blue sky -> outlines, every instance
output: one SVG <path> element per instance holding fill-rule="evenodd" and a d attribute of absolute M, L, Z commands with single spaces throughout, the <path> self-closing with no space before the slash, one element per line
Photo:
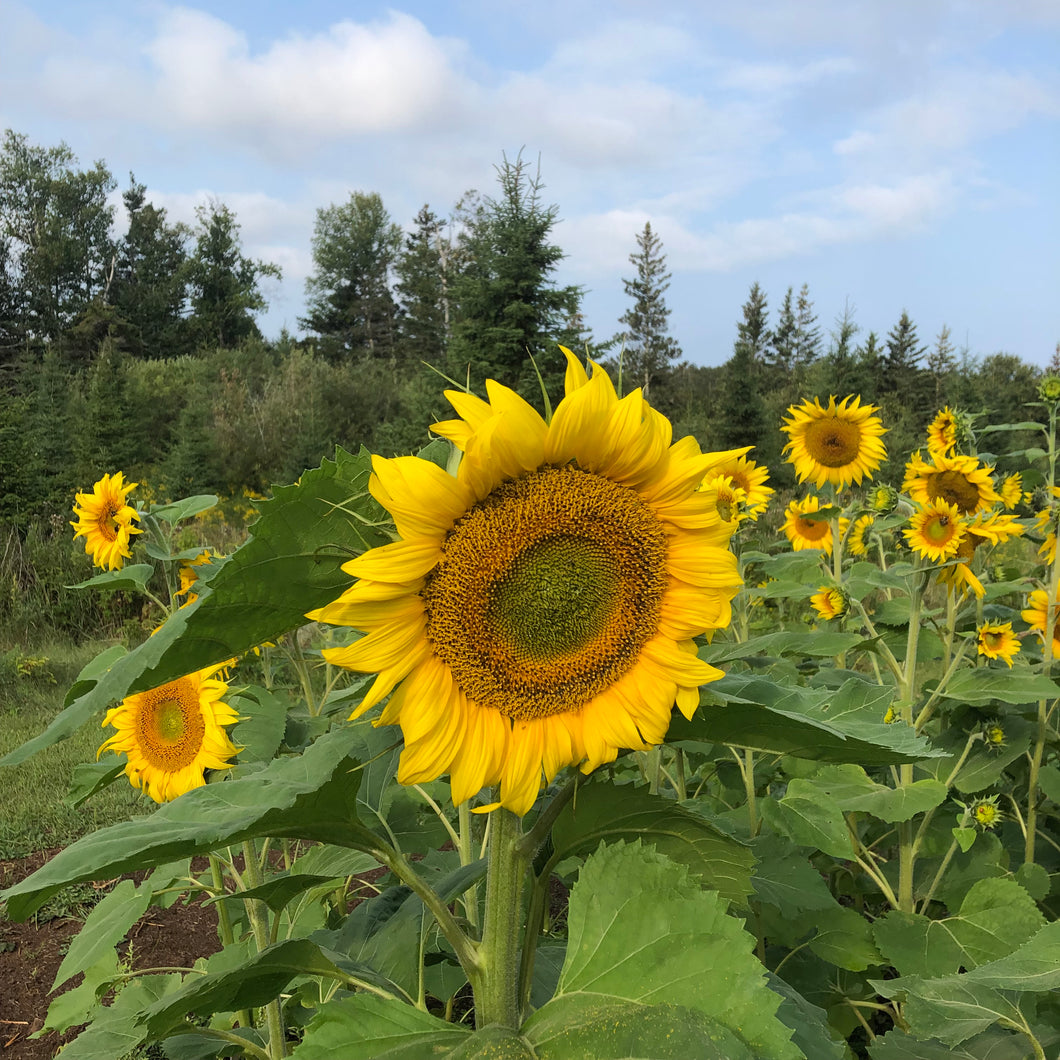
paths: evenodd
<path fill-rule="evenodd" d="M 248 253 L 281 264 L 285 279 L 268 285 L 264 332 L 298 331 L 315 212 L 357 190 L 379 192 L 393 219 L 406 227 L 424 202 L 445 216 L 467 188 L 491 193 L 501 152 L 540 160 L 546 200 L 560 207 L 555 239 L 567 253 L 558 280 L 585 286 L 586 321 L 598 339 L 612 335 L 627 304 L 622 287 L 637 234 L 649 220 L 663 241 L 671 271 L 671 330 L 692 362 L 718 365 L 730 356 L 740 309 L 752 282 L 760 282 L 775 310 L 788 286 L 807 285 L 825 331 L 849 302 L 863 331 L 887 332 L 907 309 L 926 344 L 945 326 L 976 357 L 1002 351 L 1045 365 L 1060 338 L 1060 4 L 1055 0 L 730 0 L 642 3 L 571 0 L 372 3 L 323 0 L 178 4 L 121 0 L 6 0 L 0 10 L 0 123 L 48 146 L 65 140 L 85 165 L 102 157 L 124 188 L 130 169 L 174 219 L 193 221 L 195 206 L 213 195 L 236 211 Z"/>

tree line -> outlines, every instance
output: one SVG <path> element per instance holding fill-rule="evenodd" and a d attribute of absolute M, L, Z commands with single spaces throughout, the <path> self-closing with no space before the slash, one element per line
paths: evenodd
<path fill-rule="evenodd" d="M 947 328 L 926 344 L 905 312 L 886 335 L 861 331 L 850 305 L 825 334 L 806 286 L 787 289 L 771 322 L 766 291 L 754 284 L 741 313 L 730 360 L 716 368 L 690 364 L 669 328 L 669 273 L 662 240 L 649 223 L 636 236 L 624 290 L 629 302 L 613 336 L 593 337 L 581 316 L 582 288 L 557 283 L 556 270 L 565 253 L 553 238 L 559 207 L 544 200 L 540 171 L 521 156 L 501 159 L 492 195 L 469 191 L 443 218 L 425 204 L 406 230 L 390 216 L 378 192 L 352 192 L 346 201 L 317 209 L 301 339 L 262 337 L 256 318 L 267 308 L 267 280 L 281 276 L 278 265 L 246 256 L 234 212 L 218 200 L 199 205 L 194 226 L 172 221 L 132 174 L 121 199 L 125 231 L 118 233 L 114 178 L 102 161 L 83 169 L 67 146 L 41 147 L 8 130 L 0 147 L 0 521 L 22 527 L 68 508 L 74 489 L 87 487 L 105 469 L 147 480 L 160 497 L 194 491 L 264 490 L 273 481 L 289 480 L 341 444 L 390 454 L 414 450 L 428 440 L 427 424 L 448 414 L 439 377 L 480 390 L 488 377 L 514 387 L 540 407 L 563 386 L 559 343 L 601 359 L 626 391 L 640 385 L 680 433 L 693 433 L 709 449 L 749 444 L 781 474 L 779 420 L 788 404 L 804 396 L 857 393 L 884 406 L 894 441 L 915 435 L 938 406 L 953 403 L 995 417 L 1021 420 L 1039 371 L 1006 353 L 979 360 L 954 346 Z"/>

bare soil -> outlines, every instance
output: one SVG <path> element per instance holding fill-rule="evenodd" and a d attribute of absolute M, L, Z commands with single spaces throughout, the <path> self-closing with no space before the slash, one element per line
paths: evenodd
<path fill-rule="evenodd" d="M 23 923 L 13 923 L 0 915 L 0 1056 L 5 1060 L 50 1060 L 62 1044 L 78 1034 L 78 1027 L 61 1036 L 53 1033 L 34 1040 L 30 1036 L 42 1027 L 51 1000 L 50 987 L 71 940 L 81 928 L 82 920 L 72 915 L 56 915 L 44 920 L 40 914 Z M 197 902 L 187 906 L 179 904 L 169 909 L 150 909 L 132 928 L 118 950 L 123 958 L 131 951 L 133 968 L 190 967 L 197 958 L 210 955 L 220 948 L 215 907 Z M 25 878 L 58 853 L 58 847 L 15 860 L 0 860 L 0 887 L 7 887 Z M 99 899 L 120 881 L 116 879 L 91 886 L 99 893 L 88 900 Z M 68 989 L 80 983 L 80 975 L 62 989 Z"/>

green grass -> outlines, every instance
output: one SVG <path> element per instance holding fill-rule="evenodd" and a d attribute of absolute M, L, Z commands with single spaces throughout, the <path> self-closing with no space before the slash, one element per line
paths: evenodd
<path fill-rule="evenodd" d="M 65 802 L 73 768 L 80 763 L 93 761 L 104 738 L 100 717 L 84 726 L 72 737 L 46 749 L 18 766 L 0 768 L 0 858 L 20 857 L 38 850 L 63 846 L 100 827 L 148 811 L 153 807 L 122 778 L 75 809 Z M 0 652 L 0 749 L 2 756 L 41 732 L 61 709 L 65 693 L 83 666 L 106 645 L 51 643 L 23 653 Z M 18 669 L 12 664 L 20 659 L 23 664 Z"/>

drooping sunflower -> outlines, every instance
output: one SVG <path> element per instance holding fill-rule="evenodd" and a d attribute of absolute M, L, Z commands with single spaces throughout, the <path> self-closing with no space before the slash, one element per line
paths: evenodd
<path fill-rule="evenodd" d="M 999 495 L 1006 509 L 1015 509 L 1023 497 L 1022 476 L 1020 472 L 1016 472 L 1005 477 L 998 490 Z"/>
<path fill-rule="evenodd" d="M 205 549 L 193 558 L 181 561 L 179 570 L 180 588 L 174 592 L 174 597 L 187 596 L 181 607 L 186 607 L 192 603 L 198 598 L 198 594 L 191 591 L 199 579 L 198 567 L 209 564 L 216 554 L 209 549 Z"/>
<path fill-rule="evenodd" d="M 222 700 L 228 689 L 227 683 L 216 675 L 228 664 L 220 664 L 191 674 L 157 688 L 127 696 L 120 705 L 108 711 L 102 726 L 112 726 L 118 731 L 101 745 L 98 754 L 110 751 L 125 753 L 128 760 L 124 771 L 133 786 L 143 790 L 157 803 L 169 801 L 204 783 L 204 770 L 209 769 L 227 769 L 237 752 L 224 727 L 238 721 L 237 712 Z"/>
<path fill-rule="evenodd" d="M 85 536 L 85 553 L 91 556 L 94 565 L 107 570 L 118 570 L 131 555 L 129 544 L 131 535 L 142 531 L 132 523 L 141 518 L 134 508 L 127 503 L 127 495 L 136 487 L 137 483 L 124 484 L 122 471 L 112 475 L 106 474 L 95 483 L 91 493 L 77 493 L 73 511 L 78 520 L 70 524 L 75 530 L 74 539 Z"/>
<path fill-rule="evenodd" d="M 768 469 L 747 458 L 745 454 L 747 450 L 736 450 L 737 455 L 718 464 L 711 472 L 704 484 L 707 485 L 714 477 L 725 476 L 731 480 L 733 486 L 745 492 L 744 516 L 754 521 L 766 510 L 770 498 L 775 491 L 768 484 Z"/>
<path fill-rule="evenodd" d="M 924 505 L 939 499 L 957 506 L 962 515 L 986 510 L 1002 500 L 991 479 L 993 468 L 982 465 L 975 457 L 958 455 L 946 456 L 935 453 L 932 464 L 924 461 L 917 450 L 906 467 L 902 489 L 907 492 L 914 502 Z"/>
<path fill-rule="evenodd" d="M 932 422 L 928 427 L 928 449 L 931 454 L 946 455 L 956 446 L 958 431 L 958 417 L 948 406 L 938 412 Z"/>
<path fill-rule="evenodd" d="M 847 538 L 847 545 L 849 553 L 854 556 L 860 557 L 868 555 L 870 546 L 870 536 L 875 523 L 875 516 L 871 514 L 866 514 L 856 518 Z"/>
<path fill-rule="evenodd" d="M 1028 607 L 1021 612 L 1021 616 L 1026 623 L 1044 639 L 1048 615 L 1048 593 L 1044 590 L 1033 590 L 1030 595 L 1028 601 Z M 1060 608 L 1054 618 L 1052 632 L 1052 658 L 1060 660 Z"/>
<path fill-rule="evenodd" d="M 1035 530 L 1045 536 L 1043 542 L 1037 552 L 1043 559 L 1045 563 L 1051 564 L 1055 562 L 1057 541 L 1057 509 L 1049 507 L 1038 512 L 1035 518 Z"/>
<path fill-rule="evenodd" d="M 806 516 L 821 511 L 820 499 L 815 495 L 809 495 L 801 500 L 792 500 L 786 510 L 782 528 L 794 550 L 817 549 L 830 552 L 833 545 L 832 521 L 826 517 L 811 519 Z M 844 532 L 848 521 L 844 518 L 840 520 L 840 533 Z"/>
<path fill-rule="evenodd" d="M 822 405 L 819 399 L 805 400 L 801 405 L 788 407 L 788 416 L 781 428 L 790 438 L 784 450 L 787 460 L 793 464 L 800 483 L 810 480 L 818 488 L 827 482 L 839 488 L 868 479 L 886 457 L 886 450 L 881 439 L 886 429 L 876 414 L 877 406 L 861 405 L 860 396 L 849 396 L 837 404 L 834 396 L 830 396 L 827 407 Z"/>
<path fill-rule="evenodd" d="M 1012 515 L 995 512 L 984 512 L 970 518 L 961 519 L 965 534 L 958 545 L 953 557 L 961 562 L 940 569 L 937 576 L 939 581 L 952 589 L 969 589 L 978 597 L 985 596 L 985 588 L 971 569 L 971 563 L 978 549 L 999 544 L 1023 533 L 1023 527 Z"/>
<path fill-rule="evenodd" d="M 822 586 L 810 599 L 811 605 L 820 617 L 827 620 L 837 619 L 843 617 L 849 609 L 849 598 L 843 590 L 834 587 Z"/>
<path fill-rule="evenodd" d="M 1017 637 L 1013 631 L 1011 622 L 1001 623 L 986 622 L 977 627 L 977 636 L 978 654 L 989 659 L 1003 659 L 1011 669 L 1013 663 L 1013 658 L 1020 650 L 1021 646 Z"/>
<path fill-rule="evenodd" d="M 967 532 L 958 507 L 943 500 L 936 500 L 923 506 L 910 517 L 909 527 L 902 531 L 911 549 L 921 556 L 937 563 L 942 563 L 954 557 Z"/>
<path fill-rule="evenodd" d="M 566 394 L 548 423 L 514 391 L 490 380 L 486 400 L 458 391 L 445 394 L 461 418 L 431 428 L 463 452 L 455 476 L 419 457 L 373 458 L 372 495 L 393 515 L 399 540 L 363 554 L 343 567 L 360 581 L 310 618 L 360 629 L 368 634 L 348 647 L 325 650 L 329 663 L 378 675 L 354 717 L 392 694 L 376 724 L 401 724 L 405 741 L 397 778 L 408 785 L 449 774 L 453 801 L 460 805 L 486 786 L 499 786 L 499 804 L 522 816 L 532 807 L 542 785 L 569 764 L 590 772 L 625 748 L 644 749 L 663 741 L 674 704 L 689 718 L 699 703 L 699 686 L 722 675 L 697 658 L 693 637 L 726 626 L 740 581 L 734 556 L 727 548 L 729 532 L 699 486 L 709 472 L 734 454 L 702 454 L 691 437 L 672 444 L 672 425 L 646 403 L 638 389 L 619 400 L 605 372 L 594 364 L 591 378 L 567 349 Z"/>

